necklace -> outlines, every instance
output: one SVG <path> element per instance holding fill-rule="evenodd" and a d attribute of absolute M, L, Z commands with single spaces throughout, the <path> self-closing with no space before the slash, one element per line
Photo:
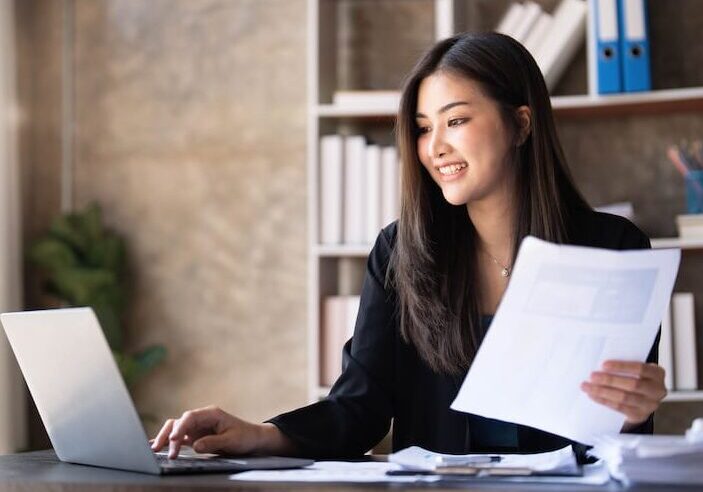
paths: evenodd
<path fill-rule="evenodd" d="M 496 258 L 483 248 L 482 249 L 492 260 L 497 266 L 501 268 L 501 275 L 506 278 L 510 276 L 511 274 L 511 267 L 503 264 L 496 259 Z"/>

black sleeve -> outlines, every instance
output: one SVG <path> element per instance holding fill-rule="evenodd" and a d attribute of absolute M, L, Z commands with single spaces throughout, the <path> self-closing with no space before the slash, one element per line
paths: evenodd
<path fill-rule="evenodd" d="M 633 225 L 623 236 L 623 240 L 622 249 L 651 249 L 651 244 L 648 237 Z M 652 434 L 654 430 L 654 412 L 644 422 L 633 428 L 627 431 L 627 433 L 640 434 Z M 647 362 L 652 363 L 658 363 L 658 350 L 661 333 L 661 325 L 647 358 Z"/>
<path fill-rule="evenodd" d="M 359 311 L 353 337 L 344 345 L 342 374 L 333 386 L 328 397 L 321 401 L 275 417 L 267 421 L 274 424 L 297 445 L 299 455 L 316 458 L 347 458 L 361 456 L 380 441 L 388 431 L 393 413 L 391 388 L 393 379 L 395 330 L 394 315 L 394 297 L 383 287 L 391 250 L 391 234 L 388 227 L 381 232 L 369 256 L 361 294 Z"/>

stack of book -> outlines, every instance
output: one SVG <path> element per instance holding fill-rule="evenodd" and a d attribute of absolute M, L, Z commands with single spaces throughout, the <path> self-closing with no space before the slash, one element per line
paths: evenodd
<path fill-rule="evenodd" d="M 661 337 L 659 347 L 659 363 L 666 371 L 665 385 L 670 390 L 692 391 L 698 389 L 697 368 L 695 311 L 694 297 L 692 293 L 678 292 L 673 294 L 670 306 L 662 320 L 661 331 Z"/>
<path fill-rule="evenodd" d="M 382 227 L 397 219 L 399 212 L 399 171 L 398 154 L 395 147 L 384 147 L 367 143 L 363 136 L 326 135 L 321 138 L 320 147 L 320 243 L 324 245 L 337 245 L 346 244 L 367 245 L 373 243 Z"/>
<path fill-rule="evenodd" d="M 496 31 L 510 36 L 522 43 L 532 55 L 541 70 L 550 91 L 554 88 L 566 68 L 584 42 L 586 30 L 587 4 L 582 0 L 562 0 L 552 14 L 544 12 L 535 2 L 529 0 L 523 3 L 513 3 L 509 8 L 497 27 Z"/>
<path fill-rule="evenodd" d="M 650 47 L 648 32 L 646 0 L 589 0 L 590 19 L 588 24 L 589 34 L 588 54 L 589 72 L 589 93 L 594 94 L 609 94 L 625 92 L 651 91 Z"/>

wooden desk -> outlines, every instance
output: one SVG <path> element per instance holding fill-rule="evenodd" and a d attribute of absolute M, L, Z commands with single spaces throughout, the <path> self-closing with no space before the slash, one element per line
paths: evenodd
<path fill-rule="evenodd" d="M 519 491 L 615 491 L 624 489 L 614 482 L 602 487 L 570 486 L 560 485 L 469 482 L 460 484 L 414 485 L 398 484 L 339 484 L 298 484 L 233 482 L 228 480 L 228 475 L 197 475 L 161 477 L 94 467 L 75 465 L 59 462 L 52 450 L 0 456 L 0 491 L 48 491 L 57 492 L 80 491 L 113 491 L 138 492 L 170 490 L 181 492 L 189 490 L 204 491 L 272 491 L 279 492 L 287 490 L 316 492 L 329 491 L 380 491 L 410 488 L 414 491 L 430 490 Z M 657 492 L 670 491 L 672 486 L 650 486 L 646 487 L 633 487 L 625 490 Z"/>

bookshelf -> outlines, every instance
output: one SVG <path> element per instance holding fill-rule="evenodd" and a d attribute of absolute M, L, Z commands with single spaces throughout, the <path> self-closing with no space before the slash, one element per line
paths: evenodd
<path fill-rule="evenodd" d="M 312 402 L 326 396 L 330 388 L 320 385 L 320 336 L 322 301 L 325 296 L 339 294 L 336 283 L 342 263 L 350 261 L 362 262 L 371 250 L 371 244 L 337 245 L 323 245 L 318 241 L 320 229 L 319 204 L 319 140 L 321 136 L 347 130 L 364 133 L 365 125 L 384 125 L 390 129 L 397 110 L 397 102 L 390 100 L 385 104 L 366 107 L 332 104 L 333 95 L 336 88 L 336 40 L 337 20 L 335 0 L 308 0 L 308 78 L 307 97 L 308 133 L 307 137 L 308 201 L 308 324 L 307 328 L 308 366 L 308 399 Z M 555 115 L 559 120 L 683 113 L 703 111 L 703 87 L 688 87 L 609 96 L 585 95 L 553 96 L 551 100 Z M 432 0 L 432 4 L 436 39 L 441 39 L 453 34 L 466 2 L 450 0 Z M 652 239 L 652 248 L 678 248 L 694 252 L 703 249 L 703 239 L 687 239 L 666 237 Z M 665 402 L 703 402 L 703 391 L 671 391 Z"/>
<path fill-rule="evenodd" d="M 703 87 L 693 87 L 676 89 L 656 90 L 640 93 L 595 96 L 591 95 L 555 96 L 551 98 L 553 110 L 556 116 L 569 117 L 598 117 L 623 115 L 656 114 L 687 111 L 694 112 L 703 111 Z M 394 119 L 397 109 L 397 105 L 378 105 L 374 107 L 354 107 L 331 104 L 320 104 L 313 109 L 319 118 L 364 118 L 381 117 Z"/>

